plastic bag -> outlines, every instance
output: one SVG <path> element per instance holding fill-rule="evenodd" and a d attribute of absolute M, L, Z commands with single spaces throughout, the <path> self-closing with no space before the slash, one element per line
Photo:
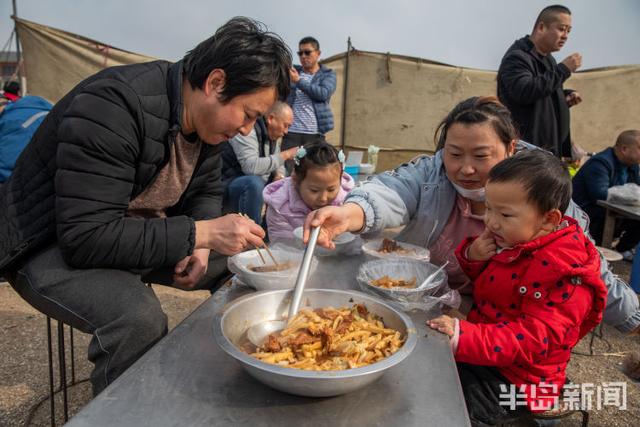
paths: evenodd
<path fill-rule="evenodd" d="M 449 288 L 446 271 L 441 271 L 433 280 L 426 284 L 421 283 L 439 267 L 427 262 L 408 259 L 382 259 L 367 262 L 361 266 L 357 278 L 360 289 L 367 293 L 382 297 L 404 311 L 420 310 L 427 311 L 446 305 L 453 308 L 458 308 L 460 304 L 460 296 L 458 292 Z M 372 285 L 371 281 L 387 276 L 396 280 L 401 279 L 409 281 L 414 279 L 419 286 L 415 288 L 382 288 Z"/>
<path fill-rule="evenodd" d="M 629 183 L 619 186 L 615 186 L 608 189 L 607 197 L 607 201 L 613 203 L 628 205 L 640 206 L 640 186 L 634 183 Z"/>

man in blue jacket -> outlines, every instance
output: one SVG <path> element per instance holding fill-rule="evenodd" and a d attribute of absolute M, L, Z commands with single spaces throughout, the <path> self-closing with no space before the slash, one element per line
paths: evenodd
<path fill-rule="evenodd" d="M 598 200 L 606 200 L 609 188 L 630 183 L 640 184 L 639 170 L 640 160 L 640 130 L 626 130 L 619 135 L 614 147 L 610 147 L 590 158 L 579 170 L 573 180 L 573 199 L 590 217 L 589 231 L 597 244 L 601 244 L 606 210 L 596 204 Z M 616 223 L 615 236 L 621 236 L 616 249 L 623 253 L 634 247 L 640 240 L 640 225 L 637 221 L 629 220 L 623 220 Z"/>
<path fill-rule="evenodd" d="M 291 85 L 291 91 L 287 101 L 294 111 L 294 120 L 287 135 L 283 138 L 282 151 L 295 147 L 301 146 L 307 143 L 325 139 L 325 134 L 334 128 L 333 116 L 329 103 L 330 99 L 336 88 L 336 77 L 335 72 L 318 62 L 321 53 L 319 43 L 314 37 L 306 37 L 299 41 L 298 53 L 301 65 L 294 66 L 290 71 Z M 289 174 L 293 167 L 292 161 L 287 161 L 285 165 Z"/>

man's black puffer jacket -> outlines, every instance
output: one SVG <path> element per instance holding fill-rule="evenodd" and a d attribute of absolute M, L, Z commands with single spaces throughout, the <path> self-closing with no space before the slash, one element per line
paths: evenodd
<path fill-rule="evenodd" d="M 213 218 L 220 215 L 222 195 L 220 149 L 204 143 L 191 182 L 178 203 L 167 211 L 167 218 L 141 219 L 124 217 L 129 202 L 151 184 L 159 171 L 169 159 L 169 148 L 181 128 L 182 102 L 182 61 L 172 65 L 162 60 L 148 63 L 109 68 L 83 81 L 55 105 L 20 157 L 11 177 L 0 189 L 0 271 L 14 268 L 29 254 L 57 241 L 66 262 L 75 268 L 96 268 L 140 269 L 174 265 L 193 251 L 195 238 L 194 220 Z"/>

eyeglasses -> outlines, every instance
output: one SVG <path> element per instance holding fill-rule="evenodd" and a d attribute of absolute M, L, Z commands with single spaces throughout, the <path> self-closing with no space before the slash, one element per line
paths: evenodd
<path fill-rule="evenodd" d="M 309 56 L 316 50 L 301 50 L 296 53 L 300 56 Z"/>

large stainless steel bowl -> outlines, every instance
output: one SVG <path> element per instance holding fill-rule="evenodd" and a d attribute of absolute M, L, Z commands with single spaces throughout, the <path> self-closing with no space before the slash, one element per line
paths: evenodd
<path fill-rule="evenodd" d="M 417 343 L 417 334 L 415 326 L 409 317 L 376 298 L 357 291 L 324 289 L 307 289 L 302 300 L 302 307 L 318 308 L 331 306 L 337 308 L 351 305 L 355 303 L 364 303 L 369 311 L 382 317 L 386 326 L 400 331 L 406 338 L 404 345 L 395 353 L 386 359 L 364 367 L 338 371 L 309 371 L 282 367 L 262 362 L 239 350 L 237 346 L 248 328 L 253 325 L 268 320 L 280 320 L 287 313 L 289 301 L 292 296 L 292 290 L 283 290 L 259 292 L 242 297 L 230 303 L 214 320 L 214 336 L 221 348 L 239 362 L 249 374 L 265 384 L 281 391 L 297 395 L 315 397 L 333 396 L 347 393 L 365 386 L 378 378 L 388 369 L 399 363 L 409 355 Z"/>

